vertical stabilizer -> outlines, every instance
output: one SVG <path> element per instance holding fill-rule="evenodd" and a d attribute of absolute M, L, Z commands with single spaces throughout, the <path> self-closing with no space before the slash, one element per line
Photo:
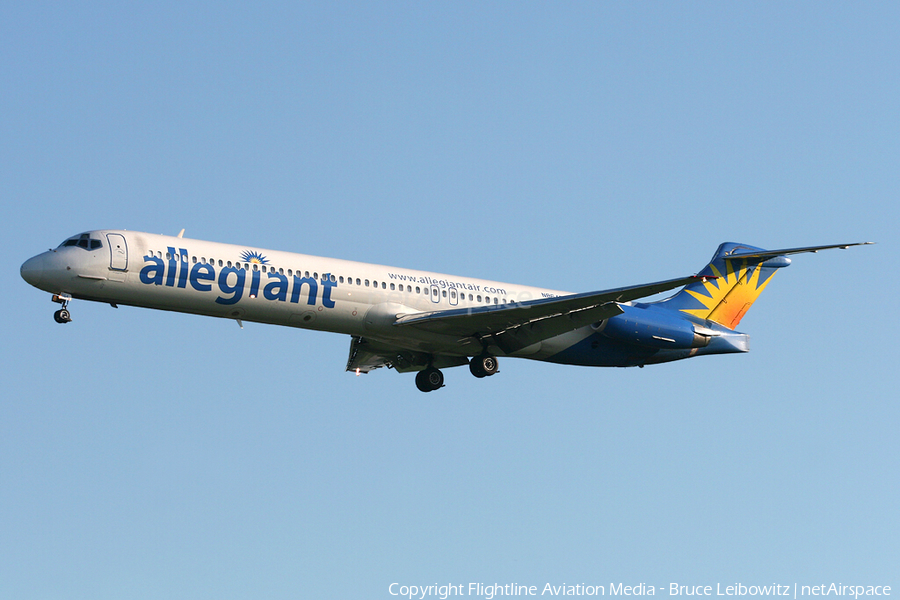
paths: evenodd
<path fill-rule="evenodd" d="M 710 278 L 687 286 L 675 295 L 660 304 L 699 318 L 712 321 L 733 330 L 770 281 L 776 269 L 790 264 L 790 260 L 782 256 L 771 257 L 764 249 L 736 243 L 723 243 L 719 247 L 710 262 L 699 274 Z"/>

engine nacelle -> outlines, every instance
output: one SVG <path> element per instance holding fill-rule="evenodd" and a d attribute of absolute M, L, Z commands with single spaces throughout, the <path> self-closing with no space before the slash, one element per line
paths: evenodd
<path fill-rule="evenodd" d="M 697 332 L 693 323 L 674 312 L 666 310 L 652 310 L 628 305 L 624 313 L 606 320 L 597 330 L 611 339 L 641 346 L 664 349 L 681 349 L 702 348 L 710 343 L 710 336 Z"/>

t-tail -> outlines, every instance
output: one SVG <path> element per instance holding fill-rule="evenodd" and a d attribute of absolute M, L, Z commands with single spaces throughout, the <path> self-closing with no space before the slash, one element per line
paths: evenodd
<path fill-rule="evenodd" d="M 675 295 L 659 304 L 698 318 L 711 321 L 733 330 L 737 327 L 743 317 L 772 279 L 775 271 L 792 263 L 786 255 L 835 248 L 847 248 L 851 246 L 868 244 L 872 242 L 795 248 L 776 250 L 767 250 L 744 244 L 727 242 L 720 245 L 710 262 L 698 275 L 703 278 L 687 286 Z"/>

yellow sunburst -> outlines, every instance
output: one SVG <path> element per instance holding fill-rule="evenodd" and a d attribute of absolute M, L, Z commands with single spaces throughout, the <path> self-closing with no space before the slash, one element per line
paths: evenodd
<path fill-rule="evenodd" d="M 681 309 L 686 313 L 702 319 L 707 319 L 732 329 L 738 325 L 744 315 L 768 284 L 774 271 L 764 281 L 760 282 L 761 268 L 756 264 L 749 268 L 745 259 L 736 272 L 732 260 L 725 260 L 726 271 L 724 275 L 713 265 L 709 265 L 717 279 L 706 280 L 703 284 L 706 294 L 690 289 L 685 290 L 705 307 L 698 309 Z"/>

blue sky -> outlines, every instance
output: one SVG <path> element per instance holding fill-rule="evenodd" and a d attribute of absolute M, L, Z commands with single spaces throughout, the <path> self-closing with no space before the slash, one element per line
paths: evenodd
<path fill-rule="evenodd" d="M 389 598 L 388 585 L 448 583 L 601 584 L 850 584 L 898 586 L 900 484 L 898 450 L 896 277 L 892 275 L 898 224 L 900 11 L 895 4 L 782 3 L 295 3 L 79 3 L 0 5 L 0 184 L 9 254 L 0 301 L 8 320 L 0 357 L 0 598 Z M 505 359 L 498 376 L 478 381 L 463 368 L 446 371 L 447 388 L 423 396 L 409 377 L 385 370 L 358 378 L 343 372 L 349 346 L 347 337 L 122 307 L 74 302 L 72 324 L 54 324 L 50 298 L 19 278 L 20 263 L 77 232 L 121 227 L 207 239 L 577 291 L 617 287 L 696 273 L 723 240 L 771 248 L 875 240 L 877 246 L 800 256 L 777 276 L 741 324 L 753 351 L 638 369 L 585 369 Z"/>

